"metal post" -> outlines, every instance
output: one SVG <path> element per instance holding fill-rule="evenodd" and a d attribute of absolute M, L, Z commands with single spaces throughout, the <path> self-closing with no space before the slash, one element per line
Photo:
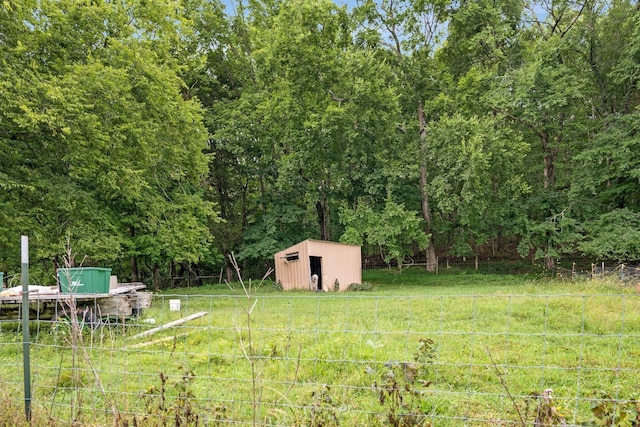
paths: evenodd
<path fill-rule="evenodd" d="M 24 382 L 25 408 L 25 414 L 27 421 L 31 421 L 31 392 L 30 369 L 30 342 L 29 319 L 29 281 L 28 272 L 29 268 L 28 245 L 28 236 L 21 236 L 21 256 L 22 268 L 21 272 L 22 290 L 22 318 L 23 340 L 23 360 Z"/>

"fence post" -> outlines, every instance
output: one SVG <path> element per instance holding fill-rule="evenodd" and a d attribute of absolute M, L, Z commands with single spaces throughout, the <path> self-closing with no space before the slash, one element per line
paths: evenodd
<path fill-rule="evenodd" d="M 28 273 L 29 267 L 28 244 L 28 236 L 21 236 L 21 260 L 22 264 L 21 269 L 22 293 L 22 318 L 23 340 L 23 362 L 24 384 L 25 418 L 30 422 L 31 420 L 31 392 L 30 369 L 30 342 L 29 319 L 29 280 Z"/>

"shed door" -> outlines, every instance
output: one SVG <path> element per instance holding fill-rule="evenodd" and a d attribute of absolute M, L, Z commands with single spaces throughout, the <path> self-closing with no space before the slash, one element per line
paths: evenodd
<path fill-rule="evenodd" d="M 322 291 L 322 267 L 321 269 L 322 261 L 322 257 L 310 256 L 310 267 L 311 275 L 317 274 L 318 278 L 317 287 L 316 291 Z"/>

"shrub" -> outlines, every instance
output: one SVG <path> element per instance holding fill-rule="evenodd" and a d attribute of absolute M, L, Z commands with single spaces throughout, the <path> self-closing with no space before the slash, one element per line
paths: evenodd
<path fill-rule="evenodd" d="M 369 283 L 365 282 L 361 283 L 353 283 L 348 286 L 347 291 L 356 292 L 361 291 L 359 292 L 366 291 L 372 291 L 374 290 L 374 286 Z"/>

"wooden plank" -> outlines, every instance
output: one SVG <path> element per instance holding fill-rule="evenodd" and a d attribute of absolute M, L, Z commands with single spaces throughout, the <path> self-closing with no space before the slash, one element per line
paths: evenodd
<path fill-rule="evenodd" d="M 29 294 L 29 301 L 43 301 L 52 302 L 56 301 L 63 302 L 68 302 L 71 298 L 71 294 Z M 88 301 L 100 298 L 105 298 L 111 295 L 102 293 L 100 294 L 74 294 L 73 296 L 76 301 Z M 0 298 L 0 304 L 19 304 L 23 301 L 21 296 L 6 296 Z"/>
<path fill-rule="evenodd" d="M 185 337 L 199 331 L 195 330 L 185 333 L 174 335 L 176 336 L 170 336 L 161 338 L 151 341 L 144 342 L 132 345 L 127 347 L 133 349 L 137 348 L 141 348 L 169 341 Z"/>
<path fill-rule="evenodd" d="M 127 283 L 119 284 L 108 293 L 83 294 L 79 293 L 72 294 L 76 301 L 84 301 L 108 297 L 111 295 L 118 295 L 146 288 L 146 285 L 140 282 L 136 282 L 132 283 Z M 32 301 L 69 301 L 71 297 L 71 294 L 55 293 L 40 294 L 35 292 L 29 294 L 29 300 Z M 0 304 L 5 303 L 22 303 L 22 295 L 13 295 L 11 296 L 4 296 L 0 297 Z"/>
<path fill-rule="evenodd" d="M 146 288 L 146 287 L 147 286 L 142 283 L 133 283 L 129 284 L 118 284 L 118 286 L 110 289 L 109 295 L 117 295 L 131 292 Z"/>
<path fill-rule="evenodd" d="M 117 283 L 114 285 L 112 285 L 111 284 L 110 289 L 120 288 L 120 287 L 139 286 L 146 287 L 143 282 L 124 282 L 122 283 Z"/>
<path fill-rule="evenodd" d="M 88 294 L 78 293 L 74 294 L 52 293 L 58 288 L 50 287 L 37 291 L 29 292 L 30 317 L 44 319 L 55 317 L 55 311 L 51 308 L 68 306 L 73 298 L 76 307 L 93 307 L 98 311 L 97 316 L 104 317 L 128 317 L 138 313 L 141 309 L 150 307 L 154 294 L 147 292 L 136 292 L 147 287 L 143 282 L 133 282 L 131 283 L 120 283 L 110 289 L 110 293 Z M 15 310 L 22 305 L 22 295 L 0 296 L 0 319 L 5 320 L 19 319 L 19 313 Z"/>
<path fill-rule="evenodd" d="M 146 331 L 130 337 L 130 339 L 135 339 L 151 335 L 164 330 L 183 324 L 187 322 L 204 316 L 208 314 L 208 312 L 199 312 L 194 314 L 166 324 L 160 326 Z"/>

